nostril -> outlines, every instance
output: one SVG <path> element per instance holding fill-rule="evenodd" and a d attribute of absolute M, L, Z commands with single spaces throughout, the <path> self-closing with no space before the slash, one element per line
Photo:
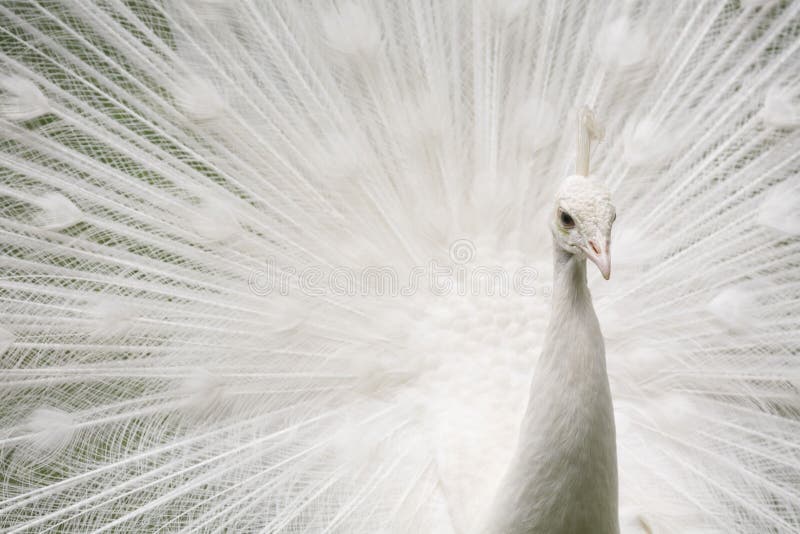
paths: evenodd
<path fill-rule="evenodd" d="M 600 254 L 600 250 L 596 243 L 595 242 L 590 240 L 589 243 L 590 247 L 591 247 L 595 254 Z"/>

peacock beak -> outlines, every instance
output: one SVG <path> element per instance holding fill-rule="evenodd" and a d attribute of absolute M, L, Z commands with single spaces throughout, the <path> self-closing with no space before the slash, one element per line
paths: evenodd
<path fill-rule="evenodd" d="M 583 249 L 588 259 L 592 261 L 599 269 L 604 279 L 608 280 L 610 277 L 611 263 L 608 239 L 590 239 Z"/>

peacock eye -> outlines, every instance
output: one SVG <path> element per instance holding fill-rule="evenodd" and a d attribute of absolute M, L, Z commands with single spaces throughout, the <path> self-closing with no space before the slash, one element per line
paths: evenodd
<path fill-rule="evenodd" d="M 575 223 L 572 217 L 565 211 L 559 210 L 559 217 L 561 225 L 565 228 L 569 229 L 574 227 Z"/>

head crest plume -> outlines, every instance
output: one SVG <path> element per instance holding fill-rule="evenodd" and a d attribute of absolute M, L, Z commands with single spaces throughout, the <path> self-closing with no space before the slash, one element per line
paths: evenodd
<path fill-rule="evenodd" d="M 591 143 L 593 139 L 602 140 L 604 133 L 603 129 L 596 120 L 593 111 L 587 106 L 583 106 L 579 112 L 578 121 L 578 132 L 576 162 L 576 174 L 583 176 L 589 176 L 589 166 Z"/>

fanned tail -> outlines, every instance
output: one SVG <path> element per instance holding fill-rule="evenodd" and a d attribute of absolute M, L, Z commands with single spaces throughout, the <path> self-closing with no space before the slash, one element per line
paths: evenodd
<path fill-rule="evenodd" d="M 275 532 L 467 532 L 488 501 L 514 447 L 548 307 L 550 195 L 560 178 L 574 169 L 576 106 L 587 101 L 602 119 L 607 136 L 592 154 L 592 173 L 608 181 L 620 216 L 613 244 L 614 278 L 592 288 L 605 335 L 617 422 L 624 532 L 791 532 L 800 528 L 799 387 L 800 139 L 800 3 L 794 2 L 464 2 L 129 2 L 11 2 L 0 5 L 0 351 L 0 527 L 11 532 L 248 531 Z M 471 283 L 478 279 L 507 281 L 494 295 Z M 451 268 L 449 275 L 433 283 L 435 268 Z"/>

